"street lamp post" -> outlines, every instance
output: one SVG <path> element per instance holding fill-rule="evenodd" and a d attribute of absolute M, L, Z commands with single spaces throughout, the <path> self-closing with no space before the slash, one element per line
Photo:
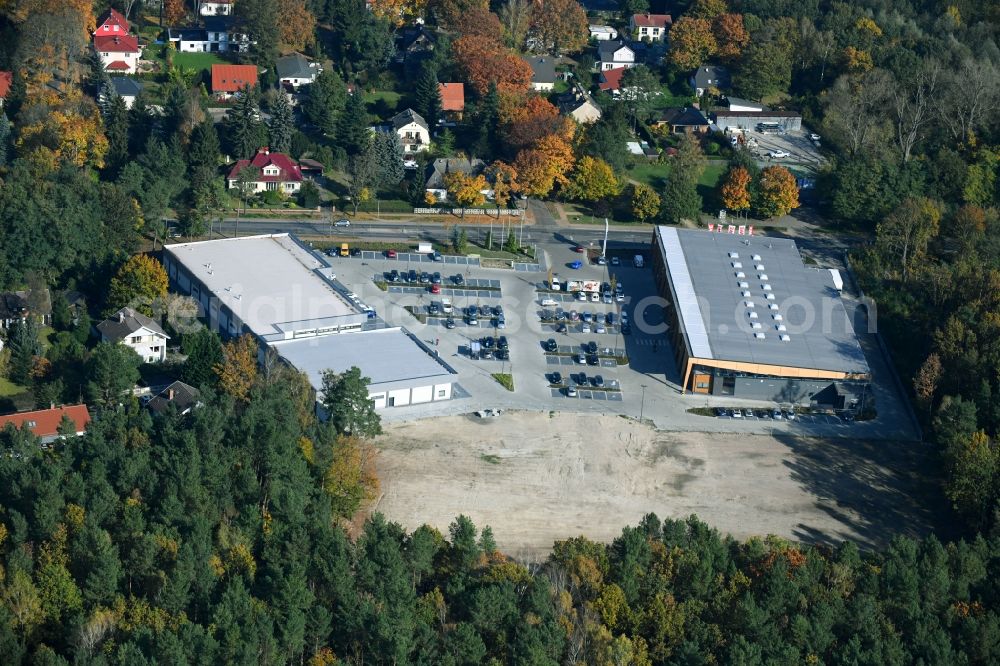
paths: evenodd
<path fill-rule="evenodd" d="M 640 412 L 640 422 L 642 422 L 644 414 L 644 407 L 645 391 L 648 385 L 642 384 L 641 386 L 642 390 L 642 394 Z"/>

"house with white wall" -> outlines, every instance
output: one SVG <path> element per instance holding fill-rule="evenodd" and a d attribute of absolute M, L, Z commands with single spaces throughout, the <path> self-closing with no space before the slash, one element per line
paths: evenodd
<path fill-rule="evenodd" d="M 102 341 L 114 344 L 122 344 L 132 349 L 147 363 L 154 363 L 163 362 L 166 357 L 166 343 L 169 338 L 160 326 L 153 320 L 129 307 L 124 307 L 112 316 L 96 326 Z"/>

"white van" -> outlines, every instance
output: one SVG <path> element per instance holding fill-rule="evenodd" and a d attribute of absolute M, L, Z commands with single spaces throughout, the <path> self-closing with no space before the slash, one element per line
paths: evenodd
<path fill-rule="evenodd" d="M 441 302 L 442 312 L 446 314 L 451 314 L 453 311 L 453 306 L 450 298 L 442 298 Z"/>
<path fill-rule="evenodd" d="M 541 307 L 555 307 L 559 305 L 559 302 L 551 298 L 546 298 L 541 301 Z"/>
<path fill-rule="evenodd" d="M 560 290 L 561 283 L 558 277 L 553 276 L 550 282 L 550 289 L 556 291 Z"/>

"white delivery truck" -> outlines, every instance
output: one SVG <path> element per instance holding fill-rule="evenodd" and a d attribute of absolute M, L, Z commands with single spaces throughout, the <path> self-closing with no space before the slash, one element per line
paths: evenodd
<path fill-rule="evenodd" d="M 427 254 L 433 252 L 432 243 L 428 242 L 419 242 L 417 250 L 418 253 Z"/>

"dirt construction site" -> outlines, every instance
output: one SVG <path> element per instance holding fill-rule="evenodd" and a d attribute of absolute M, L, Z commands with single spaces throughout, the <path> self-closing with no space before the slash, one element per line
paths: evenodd
<path fill-rule="evenodd" d="M 504 412 L 500 417 L 450 416 L 389 425 L 377 444 L 382 493 L 373 508 L 410 530 L 426 523 L 445 532 L 457 514 L 466 514 L 480 527 L 490 525 L 500 548 L 510 556 L 543 559 L 555 540 L 582 535 L 598 541 L 610 541 L 651 511 L 661 518 L 685 518 L 693 514 L 720 531 L 738 538 L 771 534 L 811 543 L 835 544 L 850 539 L 863 547 L 884 546 L 894 534 L 923 535 L 937 519 L 923 507 L 940 504 L 927 499 L 935 490 L 928 478 L 929 458 L 918 445 L 883 441 L 826 440 L 776 435 L 665 433 L 621 416 L 567 414 L 551 412 Z"/>

